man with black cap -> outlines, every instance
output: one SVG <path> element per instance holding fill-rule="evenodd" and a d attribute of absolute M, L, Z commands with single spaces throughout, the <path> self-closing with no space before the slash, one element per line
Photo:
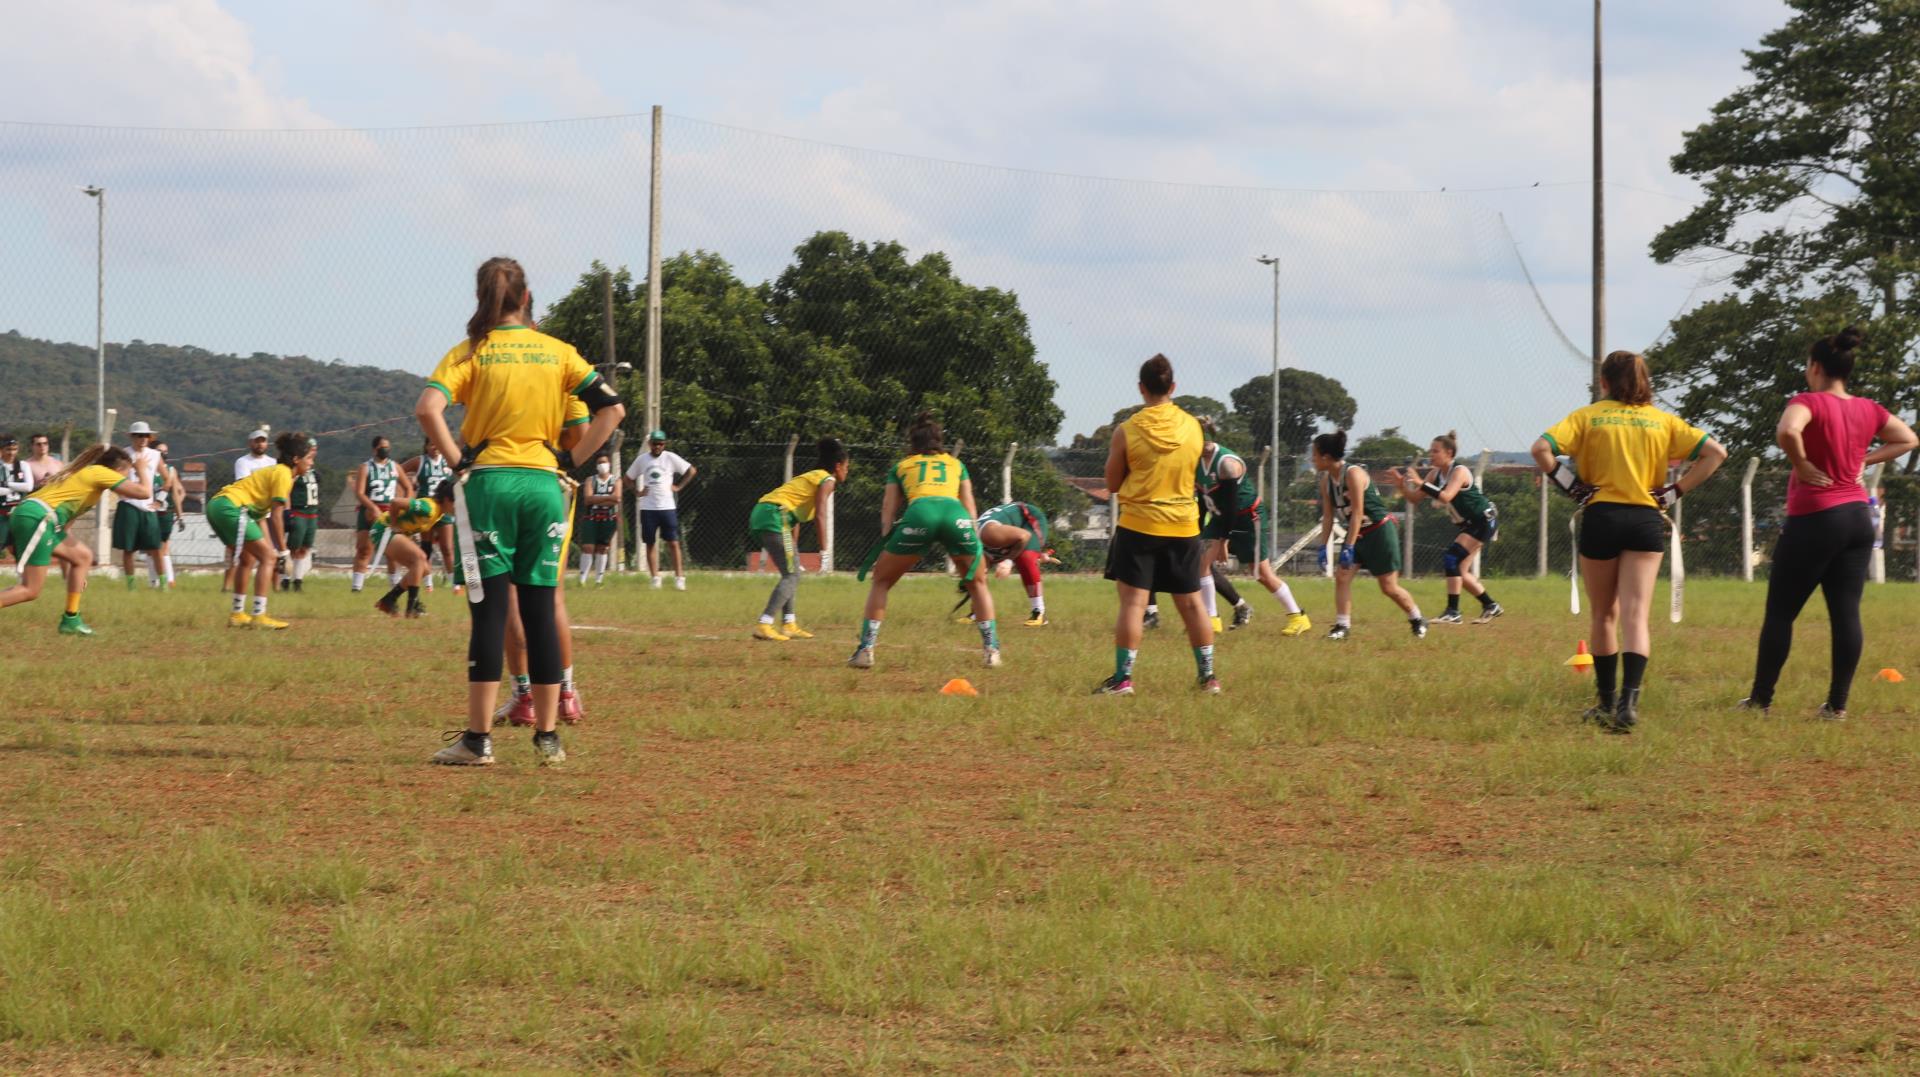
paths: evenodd
<path fill-rule="evenodd" d="M 127 589 L 134 590 L 138 584 L 135 567 L 138 553 L 145 553 L 149 558 L 150 578 L 156 588 L 163 576 L 159 559 L 162 542 L 156 504 L 151 496 L 144 499 L 122 499 L 113 514 L 112 548 L 122 553 L 122 567 Z M 151 489 L 162 468 L 160 453 L 152 447 L 156 435 L 148 422 L 136 420 L 129 429 L 130 445 L 127 450 L 133 461 L 135 481 Z"/>
<path fill-rule="evenodd" d="M 661 588 L 658 541 L 665 541 L 672 552 L 676 590 L 686 590 L 676 496 L 697 475 L 697 469 L 683 458 L 667 449 L 667 435 L 663 429 L 655 429 L 649 436 L 648 451 L 638 454 L 626 473 L 628 484 L 636 490 L 640 515 L 640 540 L 646 548 L 646 561 L 653 588 Z"/>
<path fill-rule="evenodd" d="M 11 551 L 12 543 L 9 527 L 11 511 L 31 493 L 35 485 L 34 478 L 26 460 L 20 456 L 17 438 L 11 434 L 0 434 L 0 549 Z"/>

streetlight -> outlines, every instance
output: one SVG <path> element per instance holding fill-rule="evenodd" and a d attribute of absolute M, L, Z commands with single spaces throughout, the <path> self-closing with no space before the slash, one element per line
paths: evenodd
<path fill-rule="evenodd" d="M 88 196 L 96 200 L 97 216 L 96 309 L 96 403 L 96 438 L 104 440 L 106 423 L 104 396 L 104 222 L 105 188 L 95 185 L 80 188 Z"/>
<path fill-rule="evenodd" d="M 1278 560 L 1279 548 L 1277 517 L 1280 493 L 1280 455 L 1278 446 L 1279 422 L 1278 406 L 1280 365 L 1278 345 L 1280 289 L 1280 263 L 1277 257 L 1263 255 L 1255 259 L 1261 264 L 1271 267 L 1273 280 L 1272 335 L 1272 357 L 1270 403 L 1270 442 L 1273 464 L 1268 502 L 1269 519 L 1275 522 L 1268 527 L 1268 558 Z"/>

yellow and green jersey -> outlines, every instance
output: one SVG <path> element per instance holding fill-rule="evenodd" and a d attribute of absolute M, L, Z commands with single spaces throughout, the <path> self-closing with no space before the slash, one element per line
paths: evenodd
<path fill-rule="evenodd" d="M 793 524 L 810 521 L 815 514 L 818 492 L 824 486 L 830 487 L 835 481 L 831 470 L 815 469 L 797 476 L 760 498 L 753 511 L 749 526 L 751 530 L 776 531 Z"/>
<path fill-rule="evenodd" d="M 1677 417 L 1649 405 L 1630 406 L 1610 399 L 1579 408 L 1542 434 L 1555 453 L 1571 456 L 1580 479 L 1597 487 L 1593 501 L 1658 507 L 1650 490 L 1665 485 L 1669 462 L 1697 457 L 1709 435 Z"/>
<path fill-rule="evenodd" d="M 276 503 L 286 504 L 291 496 L 294 479 L 292 469 L 284 464 L 276 463 L 253 472 L 246 477 L 222 488 L 215 495 L 248 512 L 257 519 L 267 515 Z"/>
<path fill-rule="evenodd" d="M 960 500 L 961 484 L 970 478 L 965 465 L 950 453 L 910 455 L 896 464 L 888 476 L 887 484 L 900 486 L 908 502 L 924 497 L 946 497 Z"/>
<path fill-rule="evenodd" d="M 481 446 L 475 465 L 552 469 L 556 463 L 553 454 L 568 418 L 568 399 L 592 384 L 598 376 L 571 345 L 527 327 L 505 326 L 492 329 L 476 353 L 469 356 L 469 345 L 464 341 L 445 353 L 428 384 L 467 409 L 458 434 L 468 446 Z"/>
<path fill-rule="evenodd" d="M 417 497 L 408 501 L 395 503 L 380 521 L 393 530 L 405 535 L 418 535 L 431 530 L 443 519 L 450 519 L 450 515 L 441 511 L 437 501 L 423 497 Z"/>
<path fill-rule="evenodd" d="M 55 479 L 32 493 L 31 498 L 48 506 L 61 526 L 90 509 L 98 502 L 103 493 L 119 486 L 131 477 L 111 468 L 95 464 L 82 468 L 63 478 Z"/>

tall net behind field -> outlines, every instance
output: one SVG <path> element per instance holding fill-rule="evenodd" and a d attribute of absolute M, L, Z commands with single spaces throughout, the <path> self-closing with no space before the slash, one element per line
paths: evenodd
<path fill-rule="evenodd" d="M 795 469 L 810 468 L 812 439 L 831 433 L 851 442 L 856 471 L 839 498 L 837 565 L 855 564 L 875 533 L 882 477 L 912 413 L 931 403 L 961 439 L 981 502 L 1002 498 L 1001 468 L 1014 441 L 1013 496 L 1043 504 L 1070 567 L 1097 567 L 1104 550 L 1101 430 L 1132 403 L 1137 363 L 1157 351 L 1175 359 L 1181 394 L 1206 398 L 1228 423 L 1224 440 L 1252 460 L 1266 444 L 1264 380 L 1273 362 L 1274 276 L 1256 257 L 1279 259 L 1279 363 L 1337 381 L 1354 402 L 1354 439 L 1394 428 L 1415 444 L 1457 429 L 1465 456 L 1497 452 L 1489 487 L 1507 523 L 1486 564 L 1495 573 L 1533 571 L 1534 479 L 1508 472 L 1540 428 L 1585 400 L 1586 361 L 1545 311 L 1502 219 L 1466 194 L 1256 189 L 1093 178 L 963 164 L 813 143 L 669 115 L 663 126 L 663 423 L 701 473 L 681 499 L 692 563 L 724 569 L 747 564 L 745 521 L 753 501 L 782 480 L 788 437 L 800 436 Z M 1 339 L 9 373 L 31 370 L 0 396 L 0 429 L 91 429 L 96 206 L 77 187 L 106 188 L 107 402 L 121 423 L 157 421 L 180 459 L 206 463 L 206 495 L 219 487 L 252 426 L 353 432 L 321 440 L 327 532 L 352 518 L 344 484 L 376 422 L 402 460 L 418 450 L 410 411 L 424 374 L 462 332 L 477 262 L 505 252 L 526 264 L 539 309 L 593 362 L 643 363 L 651 133 L 648 116 L 406 130 L 184 131 L 0 124 L 0 287 L 10 300 Z M 868 266 L 830 260 L 811 268 L 809 322 L 794 322 L 788 278 L 811 236 L 840 232 L 867 253 L 897 243 L 907 264 L 937 258 L 943 274 L 973 290 L 962 313 L 918 302 L 914 286 L 875 292 Z M 1312 523 L 1293 444 L 1272 464 L 1290 484 L 1277 509 L 1287 543 Z M 635 405 L 625 432 L 627 458 L 644 442 L 641 376 L 605 367 Z M 1450 537 L 1436 512 L 1414 517 L 1416 569 Z M 606 339 L 596 284 L 599 265 L 615 269 L 613 342 Z M 1703 554 L 1694 572 L 1739 572 L 1732 554 Z M 1553 517 L 1552 571 L 1564 571 L 1563 517 Z M 1029 342 L 1037 380 L 1007 373 Z M 1689 504 L 1707 504 L 1738 483 L 1722 479 Z"/>

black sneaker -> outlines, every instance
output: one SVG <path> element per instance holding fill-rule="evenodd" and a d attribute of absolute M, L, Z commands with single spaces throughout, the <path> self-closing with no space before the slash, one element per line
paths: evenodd
<path fill-rule="evenodd" d="M 1330 641 L 1339 641 L 1348 640 L 1350 633 L 1350 629 L 1348 625 L 1336 624 L 1332 628 L 1324 638 Z"/>
<path fill-rule="evenodd" d="M 1770 703 L 1756 701 L 1751 697 L 1746 697 L 1736 703 L 1734 709 L 1738 711 L 1756 713 L 1763 717 L 1769 713 Z"/>
<path fill-rule="evenodd" d="M 405 614 L 406 618 L 418 618 L 426 615 L 427 611 L 423 603 L 410 603 L 406 609 Z"/>
<path fill-rule="evenodd" d="M 1818 720 L 1834 722 L 1845 721 L 1848 714 L 1844 708 L 1836 709 L 1829 703 L 1825 703 L 1815 715 Z"/>
<path fill-rule="evenodd" d="M 395 601 L 386 597 L 376 600 L 376 609 L 390 617 L 399 617 L 401 612 Z"/>
<path fill-rule="evenodd" d="M 278 590 L 284 592 L 291 591 L 292 580 L 283 577 L 278 582 Z"/>
<path fill-rule="evenodd" d="M 1486 624 L 1505 613 L 1503 608 L 1499 603 L 1495 602 L 1484 606 L 1481 615 L 1472 622 L 1477 625 Z"/>
<path fill-rule="evenodd" d="M 301 592 L 303 589 L 303 579 L 296 579 L 292 581 L 292 589 L 296 592 Z"/>
<path fill-rule="evenodd" d="M 1465 623 L 1465 619 L 1458 609 L 1454 607 L 1431 619 L 1432 624 L 1457 625 Z"/>
<path fill-rule="evenodd" d="M 1232 619 L 1228 631 L 1239 629 L 1249 624 L 1253 616 L 1253 609 L 1251 604 L 1243 602 L 1235 607 Z"/>
<path fill-rule="evenodd" d="M 1160 617 L 1158 611 L 1154 610 L 1148 610 L 1143 619 L 1143 628 L 1150 630 L 1157 629 L 1161 627 Z"/>
<path fill-rule="evenodd" d="M 536 732 L 533 737 L 533 744 L 540 766 L 545 767 L 564 763 L 567 757 L 556 730 L 547 732 Z"/>
<path fill-rule="evenodd" d="M 1427 621 L 1423 618 L 1413 618 L 1408 621 L 1412 635 L 1416 639 L 1423 639 L 1427 633 Z"/>
<path fill-rule="evenodd" d="M 1618 701 L 1612 715 L 1600 723 L 1604 732 L 1620 735 L 1630 734 L 1637 723 L 1637 706 L 1641 688 L 1621 689 L 1618 697 Z"/>
<path fill-rule="evenodd" d="M 1603 701 L 1592 706 L 1585 710 L 1580 717 L 1581 723 L 1604 724 L 1610 720 L 1615 708 L 1614 703 Z"/>

